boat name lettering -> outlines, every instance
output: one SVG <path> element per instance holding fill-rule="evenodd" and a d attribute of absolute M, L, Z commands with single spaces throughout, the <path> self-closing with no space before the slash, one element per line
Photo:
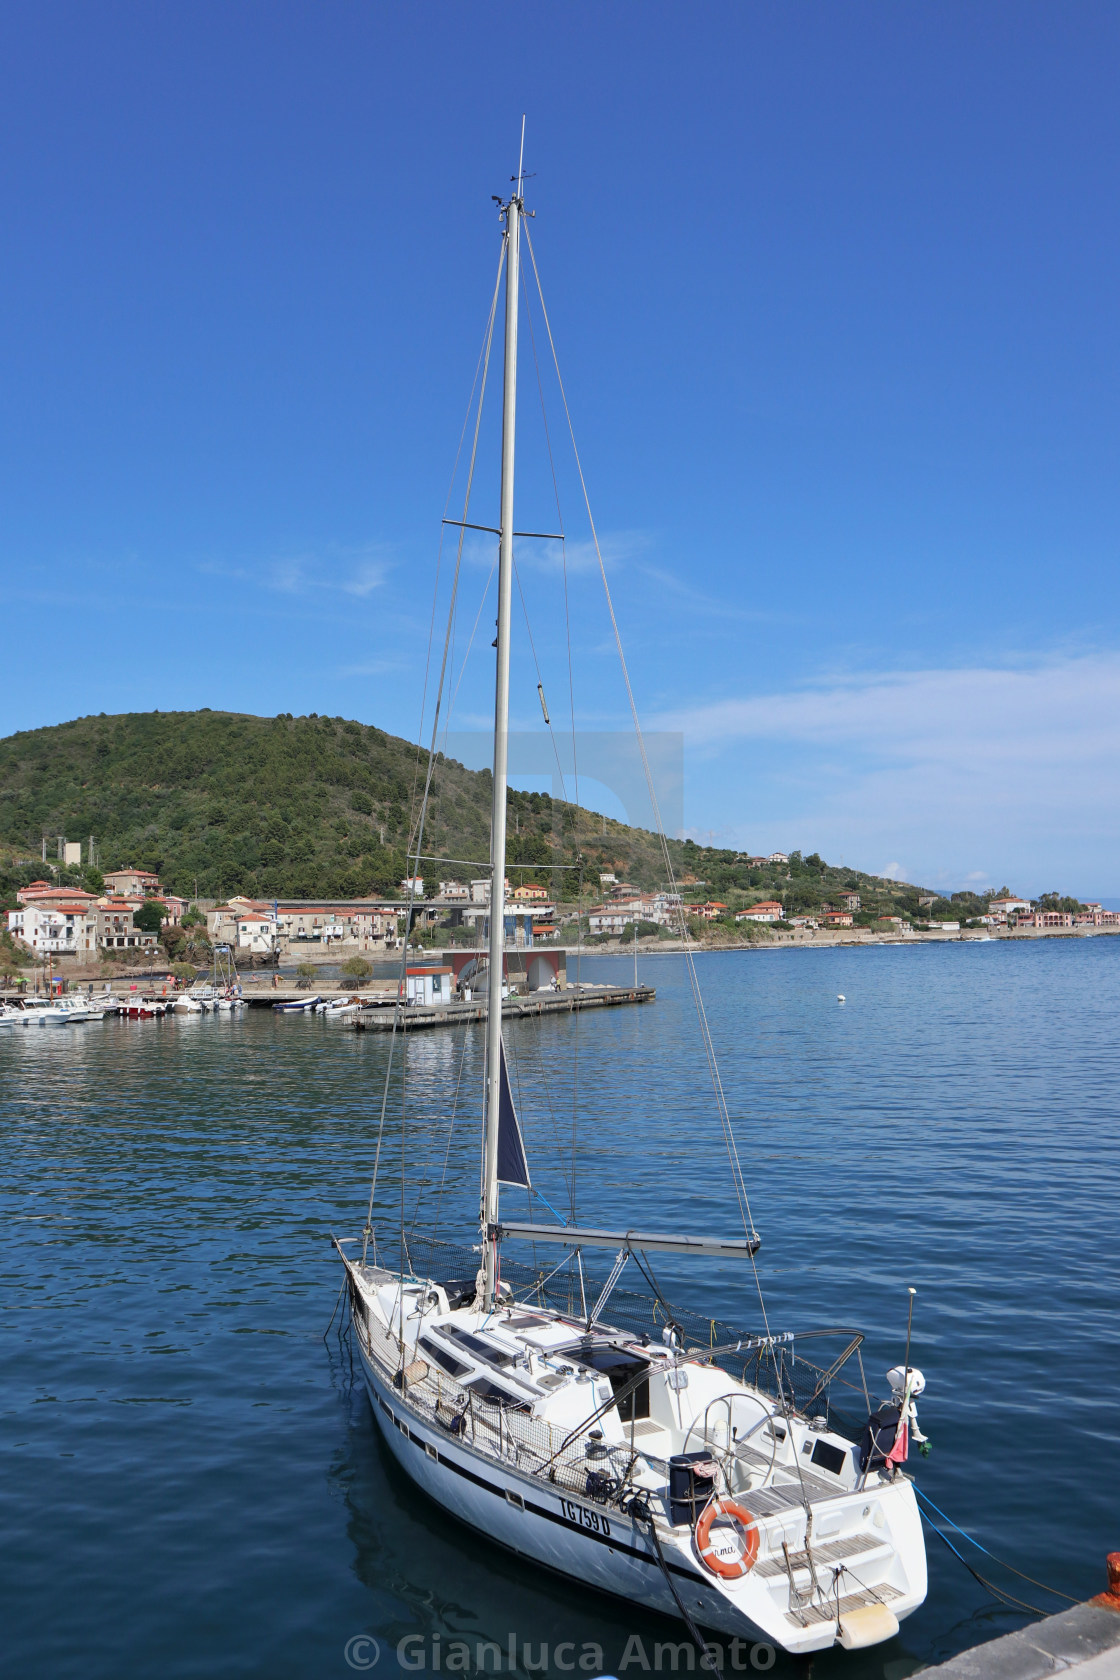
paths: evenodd
<path fill-rule="evenodd" d="M 606 1516 L 562 1497 L 559 1502 L 563 1515 L 573 1524 L 607 1536 L 611 1533 L 610 1524 Z"/>

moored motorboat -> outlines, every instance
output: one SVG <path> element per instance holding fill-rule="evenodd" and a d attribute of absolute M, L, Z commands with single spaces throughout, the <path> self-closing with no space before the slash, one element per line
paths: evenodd
<path fill-rule="evenodd" d="M 316 1006 L 316 1013 L 321 1014 L 329 1019 L 337 1019 L 349 1017 L 357 1013 L 361 1007 L 361 1000 L 356 997 L 339 997 L 334 999 L 320 1001 Z"/>
<path fill-rule="evenodd" d="M 66 1026 L 72 1024 L 73 1014 L 59 1002 L 44 998 L 32 997 L 24 1000 L 23 1005 L 28 1024 L 37 1024 L 45 1026 Z"/>
<path fill-rule="evenodd" d="M 171 1000 L 165 998 L 141 997 L 130 997 L 122 1006 L 121 1012 L 130 1018 L 151 1018 L 162 1017 L 169 1011 Z"/>

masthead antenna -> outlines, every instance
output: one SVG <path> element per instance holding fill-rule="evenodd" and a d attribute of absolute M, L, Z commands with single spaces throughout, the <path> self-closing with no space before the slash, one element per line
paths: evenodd
<path fill-rule="evenodd" d="M 518 174 L 517 181 L 517 195 L 519 199 L 522 196 L 523 184 L 523 171 L 524 145 L 526 118 L 523 113 L 522 124 Z"/>

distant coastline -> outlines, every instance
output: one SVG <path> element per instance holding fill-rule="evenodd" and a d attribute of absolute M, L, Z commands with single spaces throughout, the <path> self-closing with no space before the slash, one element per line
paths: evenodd
<path fill-rule="evenodd" d="M 1033 941 L 1120 936 L 1120 927 L 1078 928 L 974 930 L 935 932 L 886 933 L 867 930 L 826 931 L 800 930 L 774 935 L 770 940 L 750 939 L 686 944 L 683 940 L 652 939 L 637 941 L 639 957 L 664 954 L 683 954 L 690 949 L 694 955 L 746 951 L 764 954 L 788 949 L 817 950 L 838 948 L 909 947 L 936 944 L 997 942 L 1025 944 Z M 634 941 L 613 941 L 606 944 L 561 946 L 568 959 L 577 956 L 633 957 L 635 948 Z"/>

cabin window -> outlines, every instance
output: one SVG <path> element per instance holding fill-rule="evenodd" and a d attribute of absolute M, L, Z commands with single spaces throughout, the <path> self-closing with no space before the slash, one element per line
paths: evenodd
<path fill-rule="evenodd" d="M 524 1413 L 529 1413 L 531 1409 L 529 1405 L 484 1378 L 479 1378 L 467 1385 L 469 1390 L 481 1400 L 508 1410 L 513 1410 Z"/>
<path fill-rule="evenodd" d="M 470 1367 L 462 1363 L 428 1337 L 422 1336 L 419 1344 L 432 1360 L 451 1376 L 458 1379 L 469 1373 Z"/>
<path fill-rule="evenodd" d="M 821 1440 L 816 1443 L 813 1449 L 811 1462 L 833 1475 L 838 1475 L 842 1472 L 848 1455 L 846 1451 L 828 1442 Z"/>
<path fill-rule="evenodd" d="M 441 1332 L 455 1340 L 477 1357 L 500 1368 L 504 1368 L 514 1363 L 514 1355 L 506 1351 L 486 1340 L 467 1331 L 451 1326 Z"/>

